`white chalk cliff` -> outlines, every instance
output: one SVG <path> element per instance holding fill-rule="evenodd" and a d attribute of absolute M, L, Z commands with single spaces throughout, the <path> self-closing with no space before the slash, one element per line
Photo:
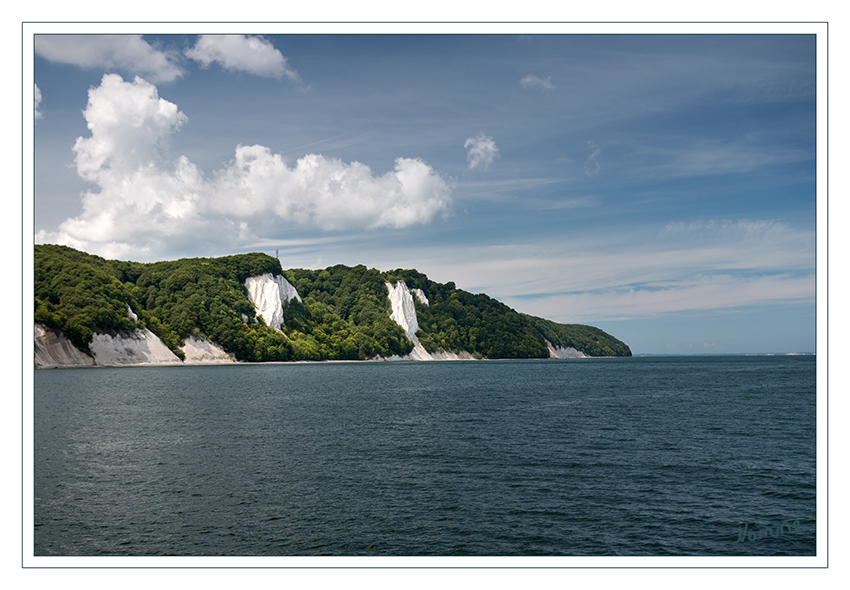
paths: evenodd
<path fill-rule="evenodd" d="M 123 332 L 112 334 L 95 332 L 90 347 L 97 365 L 118 366 L 124 365 L 153 364 L 180 364 L 180 360 L 160 339 L 147 328 L 143 328 L 130 332 Z"/>
<path fill-rule="evenodd" d="M 202 335 L 188 337 L 182 350 L 186 359 L 182 362 L 161 340 L 147 328 L 138 328 L 133 331 L 95 332 L 89 347 L 92 355 L 87 354 L 76 348 L 64 334 L 39 323 L 34 323 L 34 365 L 38 368 L 50 368 L 92 366 L 163 365 L 235 362 L 235 357 Z M 138 317 L 128 306 L 127 311 L 129 318 L 137 323 Z"/>
<path fill-rule="evenodd" d="M 36 367 L 54 367 L 203 364 L 236 363 L 235 355 L 226 351 L 201 334 L 187 337 L 182 350 L 186 358 L 182 361 L 149 329 L 138 325 L 138 318 L 128 305 L 127 316 L 138 326 L 132 331 L 95 332 L 87 354 L 76 348 L 62 332 L 39 323 L 34 325 L 34 359 Z M 415 300 L 426 307 L 430 303 L 423 290 L 410 288 L 401 280 L 393 284 L 386 282 L 391 309 L 390 318 L 400 326 L 413 345 L 412 352 L 403 357 L 393 356 L 387 360 L 472 360 L 474 356 L 465 350 L 458 353 L 447 351 L 427 352 L 416 334 L 419 329 Z M 245 285 L 249 300 L 267 325 L 280 332 L 284 322 L 283 309 L 293 300 L 302 301 L 296 289 L 283 276 L 268 274 L 246 278 Z M 546 344 L 551 358 L 585 358 L 590 356 L 573 348 L 557 347 L 547 340 Z"/>
<path fill-rule="evenodd" d="M 393 356 L 388 360 L 419 360 L 423 361 L 438 360 L 470 360 L 474 357 L 469 352 L 456 353 L 445 351 L 430 353 L 423 346 L 416 335 L 419 328 L 413 295 L 424 305 L 429 305 L 429 301 L 421 289 L 409 289 L 404 281 L 400 280 L 393 285 L 388 282 L 384 283 L 387 288 L 392 311 L 390 317 L 404 330 L 407 337 L 414 345 L 414 349 L 410 354 L 403 357 Z"/>
<path fill-rule="evenodd" d="M 40 323 L 34 323 L 34 361 L 35 367 L 47 368 L 81 366 L 95 365 L 95 360 L 75 347 L 65 335 Z"/>
<path fill-rule="evenodd" d="M 89 366 L 108 366 L 166 364 L 181 364 L 180 360 L 159 338 L 146 328 L 136 330 L 132 332 L 121 332 L 107 333 L 95 332 L 90 346 L 91 356 L 77 349 L 65 335 L 42 324 L 34 323 L 34 363 L 36 367 L 47 368 Z"/>
<path fill-rule="evenodd" d="M 95 332 L 90 346 L 93 356 L 84 353 L 75 347 L 65 335 L 42 324 L 34 323 L 34 365 L 38 368 L 50 368 L 92 366 L 163 365 L 190 364 L 215 364 L 236 362 L 235 356 L 201 335 L 188 337 L 182 349 L 186 357 L 182 362 L 156 335 L 146 328 L 128 332 L 118 332 L 110 334 Z"/>
<path fill-rule="evenodd" d="M 227 352 L 221 347 L 202 335 L 197 336 L 190 336 L 185 341 L 185 345 L 181 348 L 185 355 L 184 364 L 215 364 L 236 362 L 235 355 Z"/>
<path fill-rule="evenodd" d="M 245 283 L 249 299 L 267 325 L 280 332 L 283 324 L 283 308 L 289 301 L 294 299 L 300 302 L 301 298 L 294 287 L 282 276 L 273 276 L 270 272 L 259 276 L 249 277 Z"/>
<path fill-rule="evenodd" d="M 34 323 L 34 365 L 41 368 L 93 366 L 162 365 L 227 363 L 236 362 L 235 357 L 201 334 L 188 337 L 182 349 L 186 359 L 182 361 L 149 329 L 140 327 L 132 331 L 95 332 L 90 346 L 91 356 L 76 348 L 64 334 L 39 323 Z M 283 321 L 283 306 L 293 299 L 302 301 L 295 288 L 283 277 L 266 274 L 246 279 L 246 285 L 250 299 L 267 325 L 279 331 Z M 131 320 L 138 323 L 138 317 L 128 306 L 127 313 Z"/>
<path fill-rule="evenodd" d="M 544 339 L 545 342 L 549 350 L 550 358 L 564 359 L 577 358 L 590 358 L 590 356 L 572 347 L 556 347 L 549 341 Z"/>
<path fill-rule="evenodd" d="M 394 286 L 387 282 L 385 284 L 389 293 L 389 298 L 391 306 L 391 318 L 404 330 L 408 338 L 415 344 L 419 342 L 416 333 L 419 329 L 415 306 L 411 292 L 406 285 L 404 281 L 398 281 Z M 427 299 L 422 293 L 420 300 L 427 304 Z M 421 290 L 417 290 L 421 294 Z"/>

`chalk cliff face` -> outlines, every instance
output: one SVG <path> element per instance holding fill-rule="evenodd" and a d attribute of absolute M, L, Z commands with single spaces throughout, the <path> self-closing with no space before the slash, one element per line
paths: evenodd
<path fill-rule="evenodd" d="M 56 367 L 89 366 L 95 364 L 95 360 L 78 349 L 60 332 L 51 329 L 40 323 L 34 323 L 34 361 L 35 367 L 51 368 Z"/>
<path fill-rule="evenodd" d="M 36 368 L 50 368 L 94 366 L 166 365 L 185 364 L 216 364 L 236 362 L 234 356 L 203 336 L 191 336 L 186 339 L 183 349 L 185 360 L 181 362 L 156 335 L 146 329 L 112 334 L 95 333 L 90 347 L 94 356 L 89 356 L 78 349 L 60 332 L 51 329 L 40 323 L 35 323 L 34 328 L 35 355 L 34 364 Z"/>
<path fill-rule="evenodd" d="M 389 297 L 392 311 L 390 317 L 402 328 L 409 339 L 415 344 L 419 343 L 416 333 L 419 329 L 418 322 L 413 299 L 411 292 L 406 285 L 404 281 L 398 281 L 394 286 L 387 282 L 385 284 L 389 293 Z"/>
<path fill-rule="evenodd" d="M 182 348 L 186 360 L 181 361 L 158 337 L 145 327 L 129 332 L 124 331 L 107 333 L 95 331 L 90 346 L 92 356 L 77 349 L 65 335 L 42 324 L 34 323 L 35 367 L 53 367 L 151 365 L 230 363 L 235 361 L 235 357 L 202 335 L 187 337 Z M 267 325 L 279 331 L 283 321 L 283 306 L 293 299 L 302 301 L 295 288 L 283 277 L 266 274 L 246 279 L 246 285 L 250 299 Z M 138 317 L 128 305 L 127 314 L 135 323 Z"/>
<path fill-rule="evenodd" d="M 34 326 L 35 346 L 35 367 L 44 367 L 111 366 L 136 365 L 179 364 L 181 360 L 170 351 L 160 339 L 146 328 L 128 332 L 110 334 L 95 332 L 90 346 L 92 357 L 77 349 L 65 335 L 36 322 Z"/>
<path fill-rule="evenodd" d="M 134 332 L 94 333 L 90 347 L 93 356 L 84 353 L 75 347 L 65 335 L 40 323 L 35 323 L 34 328 L 35 356 L 35 367 L 42 368 L 77 367 L 82 366 L 167 365 L 184 363 L 193 364 L 235 362 L 234 356 L 203 336 L 190 336 L 182 349 L 186 361 L 181 361 L 161 340 L 147 328 L 137 328 Z M 137 323 L 139 317 L 127 306 L 128 317 Z"/>
<path fill-rule="evenodd" d="M 564 359 L 575 358 L 590 358 L 590 356 L 572 347 L 556 347 L 549 341 L 544 339 L 545 342 L 549 350 L 550 358 Z"/>
<path fill-rule="evenodd" d="M 249 277 L 245 283 L 249 299 L 267 325 L 280 332 L 283 324 L 283 308 L 289 301 L 294 299 L 300 302 L 301 299 L 296 290 L 284 277 L 268 273 L 259 276 Z"/>
<path fill-rule="evenodd" d="M 147 328 L 142 328 L 129 333 L 108 334 L 95 332 L 90 347 L 93 353 L 96 364 L 112 366 L 147 364 L 180 364 L 180 360 L 162 341 Z"/>
<path fill-rule="evenodd" d="M 126 306 L 126 313 L 131 322 L 113 322 L 104 327 L 96 328 L 86 352 L 76 348 L 63 332 L 40 323 L 34 324 L 35 367 L 74 367 L 90 365 L 111 366 L 134 365 L 162 365 L 232 363 L 242 351 L 227 334 L 221 341 L 223 345 L 237 352 L 229 353 L 204 335 L 211 325 L 206 323 L 198 323 L 183 327 L 183 333 L 195 334 L 186 338 L 182 350 L 170 349 L 145 325 L 156 326 L 147 322 L 159 319 L 152 316 L 143 323 L 132 309 L 145 309 L 136 298 L 131 297 L 122 302 L 112 301 L 108 304 Z M 414 349 L 403 357 L 395 356 L 408 347 L 393 342 L 389 345 L 379 344 L 366 332 L 363 337 L 373 352 L 366 353 L 362 347 L 352 354 L 350 346 L 341 354 L 328 354 L 320 358 L 364 358 L 371 354 L 375 360 L 453 360 L 481 358 L 482 349 L 478 341 L 459 342 L 451 347 L 472 347 L 476 352 L 475 356 L 463 350 L 457 353 L 443 350 L 428 352 L 416 335 L 420 328 L 416 310 L 418 306 L 428 318 L 428 325 L 446 315 L 441 307 L 425 310 L 431 304 L 422 289 L 410 289 L 403 280 L 391 284 L 375 270 L 351 269 L 340 266 L 327 270 L 345 278 L 345 273 L 357 273 L 357 278 L 371 289 L 376 279 L 384 283 L 390 305 L 390 319 L 398 324 Z M 545 348 L 531 338 L 522 342 L 529 345 L 522 352 L 529 350 L 538 357 L 545 356 L 547 347 L 551 358 L 565 359 L 587 357 L 599 350 L 613 350 L 617 356 L 625 345 L 616 340 L 621 349 L 604 348 L 607 344 L 598 344 L 600 338 L 611 340 L 610 336 L 592 327 L 578 326 L 571 331 L 569 326 L 520 314 L 519 318 L 537 330 L 545 343 Z M 293 300 L 302 301 L 294 286 L 283 277 L 278 265 L 268 272 L 245 279 L 243 293 L 238 283 L 230 285 L 229 298 L 245 293 L 264 323 L 279 333 L 275 335 L 266 332 L 265 336 L 278 343 L 288 339 L 283 331 L 284 312 Z M 302 322 L 305 329 L 294 335 L 296 339 L 303 337 L 309 346 L 303 348 L 278 346 L 269 355 L 280 353 L 277 357 L 240 356 L 239 360 L 283 360 L 316 359 L 315 349 L 319 346 L 310 333 L 312 321 L 308 314 L 296 313 L 293 321 Z M 307 290 L 308 300 L 317 291 L 337 297 L 345 293 L 334 294 L 346 281 L 340 281 L 336 287 L 319 284 L 309 271 L 290 271 Z M 494 329 L 484 331 L 494 340 L 499 340 L 499 331 L 514 329 L 500 320 L 506 311 L 485 297 L 476 296 L 475 302 L 460 304 L 491 309 L 495 304 L 494 321 L 499 322 Z M 36 312 L 53 324 L 58 324 L 51 308 L 40 299 L 36 299 Z M 454 285 L 440 285 L 409 278 L 435 294 L 444 292 L 440 288 L 455 293 Z M 370 299 L 370 314 L 386 305 Z M 234 311 L 249 313 L 243 298 Z M 176 336 L 166 324 L 164 333 L 172 339 Z M 258 266 L 254 273 L 263 273 L 267 266 Z M 243 321 L 250 323 L 249 316 L 243 313 Z M 258 326 L 247 327 L 248 333 Z M 246 330 L 237 324 L 236 330 Z M 556 347 L 549 339 L 561 345 Z"/>
<path fill-rule="evenodd" d="M 235 355 L 228 353 L 222 348 L 208 339 L 202 336 L 190 336 L 185 340 L 185 344 L 182 349 L 185 355 L 184 364 L 215 364 L 236 362 Z"/>
<path fill-rule="evenodd" d="M 421 289 L 409 289 L 404 281 L 397 281 L 394 286 L 390 282 L 385 283 L 387 289 L 392 311 L 390 317 L 404 330 L 407 337 L 414 345 L 413 351 L 405 357 L 392 357 L 388 360 L 418 360 L 422 361 L 439 360 L 469 360 L 473 358 L 472 354 L 466 353 L 456 354 L 452 352 L 444 351 L 430 353 L 424 348 L 416 335 L 419 327 L 413 298 L 414 294 L 422 304 L 429 305 L 429 301 Z"/>

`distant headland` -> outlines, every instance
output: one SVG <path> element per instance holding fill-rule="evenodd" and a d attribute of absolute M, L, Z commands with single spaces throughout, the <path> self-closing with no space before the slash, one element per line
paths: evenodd
<path fill-rule="evenodd" d="M 383 272 L 360 265 L 352 267 L 337 265 L 322 270 L 282 269 L 279 259 L 260 253 L 148 263 L 108 260 L 63 246 L 35 245 L 35 367 L 195 364 L 245 362 L 343 360 L 459 360 L 631 356 L 629 346 L 598 328 L 577 324 L 561 324 L 518 312 L 488 296 L 457 289 L 454 283 L 435 283 L 416 270 L 397 269 Z"/>

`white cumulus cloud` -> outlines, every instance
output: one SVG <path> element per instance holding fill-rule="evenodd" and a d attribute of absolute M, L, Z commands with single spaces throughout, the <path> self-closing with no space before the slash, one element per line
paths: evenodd
<path fill-rule="evenodd" d="M 449 187 L 427 164 L 417 159 L 397 158 L 393 171 L 377 177 L 365 164 L 357 162 L 347 163 L 317 154 L 310 154 L 300 158 L 291 168 L 280 155 L 261 145 L 240 146 L 236 148 L 234 161 L 217 173 L 210 207 L 214 212 L 235 218 L 248 218 L 259 215 L 268 215 L 325 230 L 342 230 L 359 228 L 400 227 L 427 222 L 446 210 L 449 200 Z"/>
<path fill-rule="evenodd" d="M 493 160 L 498 156 L 499 150 L 495 142 L 492 137 L 488 137 L 480 132 L 477 136 L 468 138 L 464 143 L 464 147 L 467 151 L 467 159 L 470 169 L 488 169 Z"/>
<path fill-rule="evenodd" d="M 185 249 L 190 244 L 234 248 L 280 232 L 294 224 L 329 230 L 399 228 L 428 222 L 447 213 L 451 200 L 449 185 L 427 164 L 419 159 L 397 158 L 393 170 L 379 176 L 359 161 L 349 163 L 315 154 L 304 155 L 292 165 L 263 145 L 236 146 L 234 159 L 207 178 L 186 156 L 170 156 L 169 139 L 189 120 L 175 104 L 159 97 L 157 88 L 139 77 L 129 83 L 116 74 L 106 74 L 98 87 L 91 89 L 84 114 L 91 136 L 78 138 L 73 149 L 78 175 L 96 186 L 82 195 L 82 214 L 64 221 L 55 232 L 40 231 L 36 241 L 62 243 L 108 257 L 134 256 L 146 259 L 168 250 Z"/>
<path fill-rule="evenodd" d="M 187 121 L 186 115 L 179 111 L 176 105 L 159 97 L 157 88 L 138 76 L 133 82 L 125 82 L 118 74 L 108 74 L 103 76 L 100 87 L 89 90 L 89 100 L 83 113 L 91 134 L 89 138 L 77 137 L 74 148 L 78 173 L 83 178 L 103 186 L 113 176 L 123 176 L 150 165 L 155 165 L 168 138 Z"/>
<path fill-rule="evenodd" d="M 74 65 L 86 69 L 99 68 L 124 71 L 145 76 L 155 82 L 168 82 L 182 76 L 182 71 L 177 62 L 176 56 L 154 48 L 139 35 L 37 35 L 35 41 L 35 52 L 49 61 Z"/>
<path fill-rule="evenodd" d="M 519 81 L 521 85 L 527 88 L 542 88 L 548 90 L 556 88 L 551 81 L 551 77 L 548 76 L 544 78 L 528 74 Z"/>
<path fill-rule="evenodd" d="M 267 40 L 261 36 L 229 35 L 201 35 L 194 46 L 185 51 L 186 56 L 201 63 L 203 67 L 208 67 L 213 63 L 217 63 L 226 69 L 233 71 L 241 71 L 260 76 L 279 78 L 285 76 L 296 82 L 299 78 L 298 74 L 288 67 L 286 58 Z"/>

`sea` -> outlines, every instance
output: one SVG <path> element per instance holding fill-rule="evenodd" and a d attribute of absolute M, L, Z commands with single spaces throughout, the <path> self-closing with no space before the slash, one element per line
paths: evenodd
<path fill-rule="evenodd" d="M 34 555 L 78 556 L 811 556 L 816 555 L 816 385 L 814 356 L 654 357 L 500 361 L 313 363 L 35 370 L 34 385 Z"/>

